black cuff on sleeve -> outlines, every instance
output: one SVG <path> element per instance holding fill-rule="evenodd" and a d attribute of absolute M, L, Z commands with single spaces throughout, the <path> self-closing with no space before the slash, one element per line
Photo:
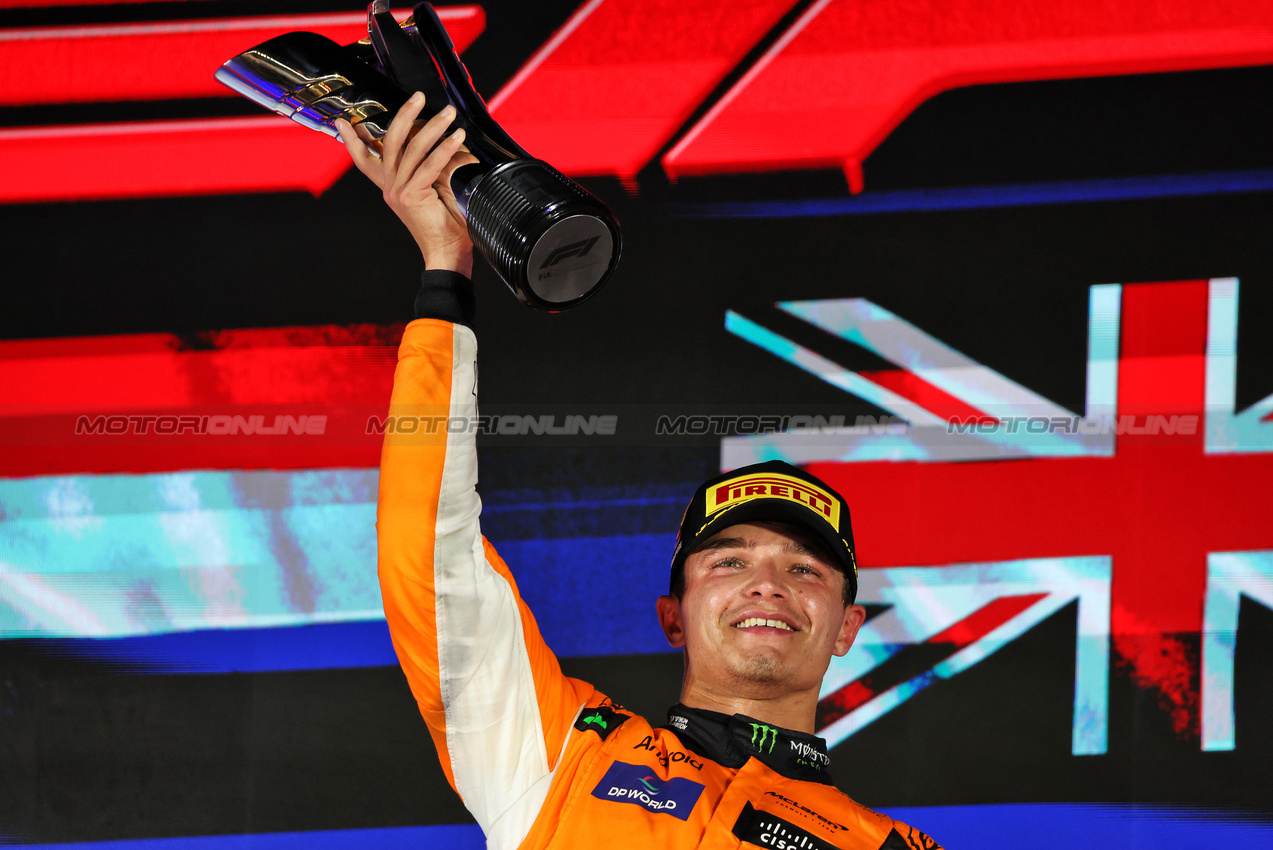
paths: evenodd
<path fill-rule="evenodd" d="M 415 299 L 415 318 L 435 318 L 474 328 L 475 298 L 472 280 L 458 272 L 447 270 L 425 270 L 421 276 L 421 287 Z"/>

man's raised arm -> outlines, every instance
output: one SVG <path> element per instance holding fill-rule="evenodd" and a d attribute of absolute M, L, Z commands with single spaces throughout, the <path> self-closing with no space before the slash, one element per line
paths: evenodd
<path fill-rule="evenodd" d="M 475 437 L 477 340 L 472 329 L 471 243 L 446 181 L 451 170 L 471 160 L 461 149 L 462 133 L 445 139 L 430 153 L 452 116 L 446 110 L 407 140 L 423 101 L 417 98 L 401 111 L 385 137 L 382 159 L 373 158 L 346 123 L 339 126 L 357 166 L 384 190 L 386 200 L 416 237 L 428 267 L 416 303 L 417 319 L 408 325 L 400 347 L 390 411 L 391 420 L 415 425 L 388 431 L 382 455 L 378 512 L 379 569 L 384 605 L 397 655 L 433 737 L 446 774 L 494 846 L 515 846 L 532 826 L 576 714 L 593 691 L 591 686 L 566 678 L 545 643 L 506 566 L 480 533 Z"/>

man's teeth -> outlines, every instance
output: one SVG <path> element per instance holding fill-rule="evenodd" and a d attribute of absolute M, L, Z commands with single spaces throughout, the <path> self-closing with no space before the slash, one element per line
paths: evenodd
<path fill-rule="evenodd" d="M 789 625 L 782 621 L 778 620 L 753 617 L 740 622 L 735 625 L 736 628 L 746 628 L 758 626 L 765 626 L 790 631 L 794 631 Z"/>

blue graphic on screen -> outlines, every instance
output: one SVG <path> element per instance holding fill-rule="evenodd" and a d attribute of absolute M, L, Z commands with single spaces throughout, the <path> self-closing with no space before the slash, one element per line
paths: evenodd
<path fill-rule="evenodd" d="M 1000 804 L 986 805 L 886 808 L 881 811 L 939 839 L 945 847 L 987 850 L 1072 850 L 1076 847 L 1152 847 L 1156 850 L 1195 850 L 1207 847 L 1222 847 L 1226 850 L 1265 850 L 1273 840 L 1273 822 L 1243 813 L 1145 805 L 1139 806 L 1101 804 Z M 93 842 L 3 845 L 13 850 L 248 850 L 360 850 L 367 847 L 397 850 L 442 846 L 451 850 L 477 850 L 486 846 L 485 838 L 476 824 L 466 824 L 254 834 L 218 835 Z"/>
<path fill-rule="evenodd" d="M 334 469 L 295 472 L 235 471 L 132 475 L 68 476 L 0 480 L 0 638 L 44 639 L 48 650 L 115 661 L 140 672 L 231 672 L 397 664 L 384 623 L 376 570 L 375 509 L 378 469 Z M 533 611 L 572 610 L 571 617 L 545 617 L 540 625 L 547 641 L 560 656 L 669 651 L 654 616 L 653 600 L 665 590 L 679 497 L 658 496 L 643 500 L 618 493 L 543 504 L 492 504 L 486 527 L 517 532 L 546 510 L 569 516 L 621 509 L 633 515 L 652 508 L 650 524 L 659 532 L 505 539 L 499 546 Z M 619 580 L 629 592 L 611 592 Z"/>
<path fill-rule="evenodd" d="M 852 196 L 793 200 L 725 202 L 681 205 L 676 209 L 679 215 L 689 218 L 778 218 L 871 215 L 906 212 L 987 209 L 1041 205 L 1217 195 L 1267 191 L 1273 187 L 1273 170 L 1253 170 L 1176 174 L 1036 183 L 913 189 L 867 192 Z"/>

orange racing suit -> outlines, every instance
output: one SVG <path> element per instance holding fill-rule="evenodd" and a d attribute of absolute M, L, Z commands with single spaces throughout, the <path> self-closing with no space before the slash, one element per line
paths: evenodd
<path fill-rule="evenodd" d="M 938 847 L 929 837 L 851 800 L 825 778 L 826 748 L 820 739 L 735 716 L 675 707 L 668 727 L 658 728 L 621 708 L 585 682 L 565 676 L 518 591 L 513 575 L 480 531 L 475 434 L 463 424 L 476 418 L 476 337 L 469 327 L 437 319 L 418 319 L 407 326 L 399 351 L 390 414 L 400 426 L 389 429 L 383 449 L 378 510 L 379 570 L 385 610 L 398 657 L 438 751 L 445 774 L 495 848 L 574 848 L 643 847 L 791 850 L 899 850 Z"/>

